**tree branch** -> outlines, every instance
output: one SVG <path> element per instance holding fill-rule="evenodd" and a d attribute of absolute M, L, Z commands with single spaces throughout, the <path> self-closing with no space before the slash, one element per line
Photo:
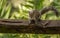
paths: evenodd
<path fill-rule="evenodd" d="M 48 20 L 42 20 L 39 24 L 40 25 L 30 24 L 29 25 L 29 20 L 21 20 L 15 19 L 17 20 L 13 19 L 0 19 L 0 32 L 3 33 L 60 33 L 60 21 L 58 20 L 49 20 L 50 21 L 45 27 L 44 29 L 44 25 L 43 27 L 40 23 L 43 22 L 43 24 Z"/>

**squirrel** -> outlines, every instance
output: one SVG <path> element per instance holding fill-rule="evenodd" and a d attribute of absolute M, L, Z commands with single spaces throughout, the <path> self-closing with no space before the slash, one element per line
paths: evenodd
<path fill-rule="evenodd" d="M 47 7 L 46 7 L 41 10 L 40 11 L 36 10 L 29 11 L 29 18 L 30 16 L 29 20 L 30 19 L 29 23 L 32 24 L 39 24 L 37 23 L 42 20 L 40 18 L 42 17 L 40 16 L 51 10 L 52 12 L 53 10 L 55 14 L 58 18 L 59 17 L 59 13 L 57 9 L 55 7 L 51 6 Z M 48 20 L 47 22 L 43 24 L 43 23 L 41 24 L 45 25 L 50 22 Z"/>
<path fill-rule="evenodd" d="M 29 20 L 30 18 L 30 23 L 32 23 L 33 25 L 33 23 L 37 24 L 38 20 L 39 22 L 40 20 L 39 16 L 40 18 L 40 14 L 38 10 L 34 10 L 29 12 L 29 18 L 30 16 Z"/>

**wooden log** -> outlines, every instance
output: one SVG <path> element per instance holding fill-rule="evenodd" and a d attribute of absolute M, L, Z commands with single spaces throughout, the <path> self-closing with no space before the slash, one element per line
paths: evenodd
<path fill-rule="evenodd" d="M 31 24 L 29 24 L 29 20 L 24 20 L 12 19 L 0 19 L 0 33 L 45 33 L 43 34 L 48 33 L 49 34 L 54 33 L 52 34 L 60 33 L 60 21 L 58 20 L 49 20 L 50 21 L 45 27 L 44 29 L 44 25 L 43 27 L 40 23 L 43 21 L 44 23 L 48 20 L 43 20 L 39 23 L 39 25 Z"/>

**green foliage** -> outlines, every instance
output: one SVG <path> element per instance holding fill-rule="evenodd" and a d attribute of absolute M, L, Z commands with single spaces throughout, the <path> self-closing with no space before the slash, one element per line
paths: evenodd
<path fill-rule="evenodd" d="M 10 4 L 7 6 L 6 6 L 7 4 L 6 0 L 0 0 L 0 18 L 4 18 L 7 19 L 9 15 L 10 9 L 11 9 Z M 7 15 L 8 15 L 8 16 L 7 17 Z"/>
<path fill-rule="evenodd" d="M 0 32 L 0 38 L 60 38 L 60 34 L 26 34 L 20 33 L 22 34 L 14 33 L 10 34 L 12 33 L 5 33 L 1 34 Z"/>
<path fill-rule="evenodd" d="M 42 4 L 44 0 L 34 0 L 34 4 L 33 2 L 34 6 L 34 9 L 40 10 L 43 6 L 43 4 Z"/>
<path fill-rule="evenodd" d="M 0 0 L 1 3 L 0 3 L 0 18 L 3 18 L 3 19 L 26 19 L 27 20 L 29 18 L 28 11 L 33 9 L 41 10 L 42 8 L 50 5 L 53 4 L 53 5 L 58 4 L 58 5 L 55 6 L 57 9 L 60 10 L 60 9 L 58 9 L 58 8 L 60 8 L 59 6 L 59 2 L 56 0 L 52 2 L 51 2 L 47 0 L 19 0 L 17 1 L 18 0 L 14 1 L 14 0 L 10 0 L 8 1 L 8 0 Z M 42 18 L 44 21 L 45 19 L 50 19 L 53 20 L 53 17 L 52 16 L 54 16 L 55 18 L 58 18 L 56 17 L 52 14 L 52 11 L 51 14 L 49 13 L 42 16 Z M 58 3 L 55 2 L 57 1 Z M 12 2 L 14 2 L 13 4 Z M 20 1 L 20 2 L 17 2 Z M 11 2 L 11 1 L 13 1 Z M 49 3 L 48 2 L 49 2 Z M 57 6 L 57 7 L 56 6 Z M 51 14 L 52 14 L 52 15 Z M 51 19 L 52 18 L 52 19 Z"/>

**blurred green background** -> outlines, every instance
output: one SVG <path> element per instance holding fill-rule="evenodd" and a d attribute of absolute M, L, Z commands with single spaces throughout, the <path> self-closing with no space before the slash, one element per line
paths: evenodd
<path fill-rule="evenodd" d="M 60 11 L 60 0 L 0 0 L 0 19 L 21 19 L 28 20 L 29 18 L 29 14 L 28 16 L 29 13 L 27 12 L 33 9 L 37 9 L 40 10 L 45 7 L 49 7 L 47 6 L 51 5 L 55 6 L 58 11 L 60 12 L 59 9 Z M 12 33 L 0 33 L 0 38 L 60 38 L 60 34 L 27 34 L 19 33 L 21 34 L 15 33 L 16 34 Z M 60 17 L 56 17 L 53 12 L 54 11 L 49 11 L 49 12 L 43 15 L 42 15 L 41 19 L 46 20 L 60 20 Z M 59 14 L 60 14 L 60 13 L 59 12 Z"/>

